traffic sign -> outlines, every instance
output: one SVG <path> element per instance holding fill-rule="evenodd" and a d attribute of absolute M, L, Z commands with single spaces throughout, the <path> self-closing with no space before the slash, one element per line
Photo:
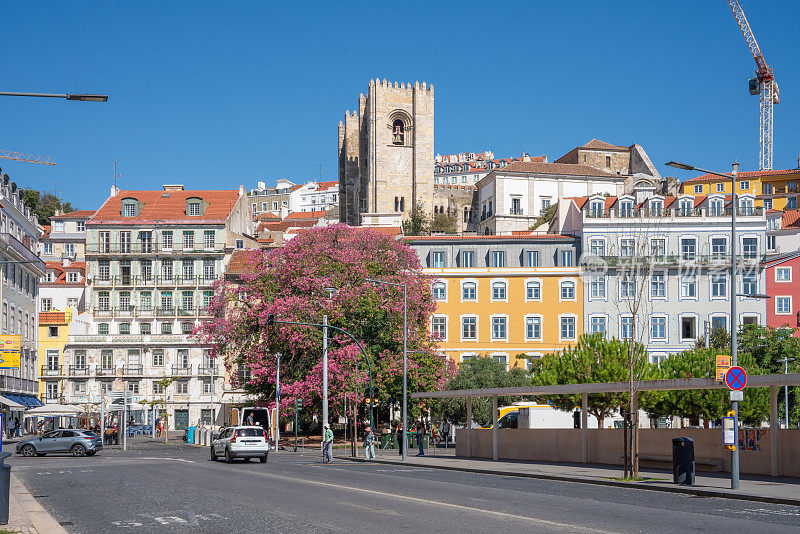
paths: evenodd
<path fill-rule="evenodd" d="M 723 429 L 723 445 L 731 446 L 736 444 L 735 431 L 735 417 L 722 417 Z"/>
<path fill-rule="evenodd" d="M 716 382 L 724 382 L 726 373 L 731 366 L 731 355 L 716 355 Z"/>
<path fill-rule="evenodd" d="M 747 383 L 747 375 L 745 370 L 737 365 L 728 370 L 725 376 L 725 382 L 729 389 L 734 390 L 743 390 Z"/>
<path fill-rule="evenodd" d="M 730 401 L 743 401 L 744 398 L 743 391 L 739 390 L 730 390 Z"/>

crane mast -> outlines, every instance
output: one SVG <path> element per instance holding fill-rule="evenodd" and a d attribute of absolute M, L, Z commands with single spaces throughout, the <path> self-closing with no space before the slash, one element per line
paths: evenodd
<path fill-rule="evenodd" d="M 4 150 L 0 150 L 0 159 L 6 159 L 16 161 L 41 164 L 54 166 L 56 163 L 48 156 L 36 155 Z"/>
<path fill-rule="evenodd" d="M 743 9 L 737 0 L 727 0 L 730 8 L 745 39 L 756 64 L 756 77 L 749 81 L 749 90 L 751 94 L 760 96 L 759 132 L 759 170 L 773 170 L 773 126 L 774 122 L 773 105 L 779 103 L 779 89 L 774 77 L 773 69 L 766 62 L 748 22 Z"/>

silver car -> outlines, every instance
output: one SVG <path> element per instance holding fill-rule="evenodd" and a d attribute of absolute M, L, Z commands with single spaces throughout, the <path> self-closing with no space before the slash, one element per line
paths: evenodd
<path fill-rule="evenodd" d="M 102 441 L 97 435 L 90 431 L 78 429 L 59 429 L 44 433 L 40 436 L 31 438 L 20 442 L 16 445 L 16 452 L 24 456 L 31 457 L 35 455 L 44 456 L 49 453 L 70 453 L 78 458 L 85 455 L 92 456 L 103 447 Z"/>
<path fill-rule="evenodd" d="M 227 464 L 231 463 L 234 458 L 243 458 L 247 462 L 251 458 L 257 458 L 263 463 L 267 463 L 270 447 L 265 430 L 259 426 L 236 426 L 224 428 L 214 437 L 210 449 L 211 460 L 215 461 L 220 457 L 224 457 Z"/>

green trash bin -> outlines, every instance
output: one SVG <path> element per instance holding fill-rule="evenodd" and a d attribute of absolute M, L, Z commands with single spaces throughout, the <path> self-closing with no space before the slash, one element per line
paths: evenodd
<path fill-rule="evenodd" d="M 391 441 L 392 435 L 388 433 L 382 433 L 380 436 L 380 448 L 383 449 L 387 448 L 387 446 Z"/>

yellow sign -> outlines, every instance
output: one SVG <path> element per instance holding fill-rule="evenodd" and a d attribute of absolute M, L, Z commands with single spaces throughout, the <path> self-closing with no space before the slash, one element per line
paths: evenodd
<path fill-rule="evenodd" d="M 715 374 L 717 382 L 724 382 L 726 373 L 731 366 L 731 355 L 716 355 L 716 372 Z"/>
<path fill-rule="evenodd" d="M 0 352 L 0 369 L 20 369 L 20 352 Z"/>
<path fill-rule="evenodd" d="M 21 335 L 0 335 L 0 352 L 21 352 Z"/>

